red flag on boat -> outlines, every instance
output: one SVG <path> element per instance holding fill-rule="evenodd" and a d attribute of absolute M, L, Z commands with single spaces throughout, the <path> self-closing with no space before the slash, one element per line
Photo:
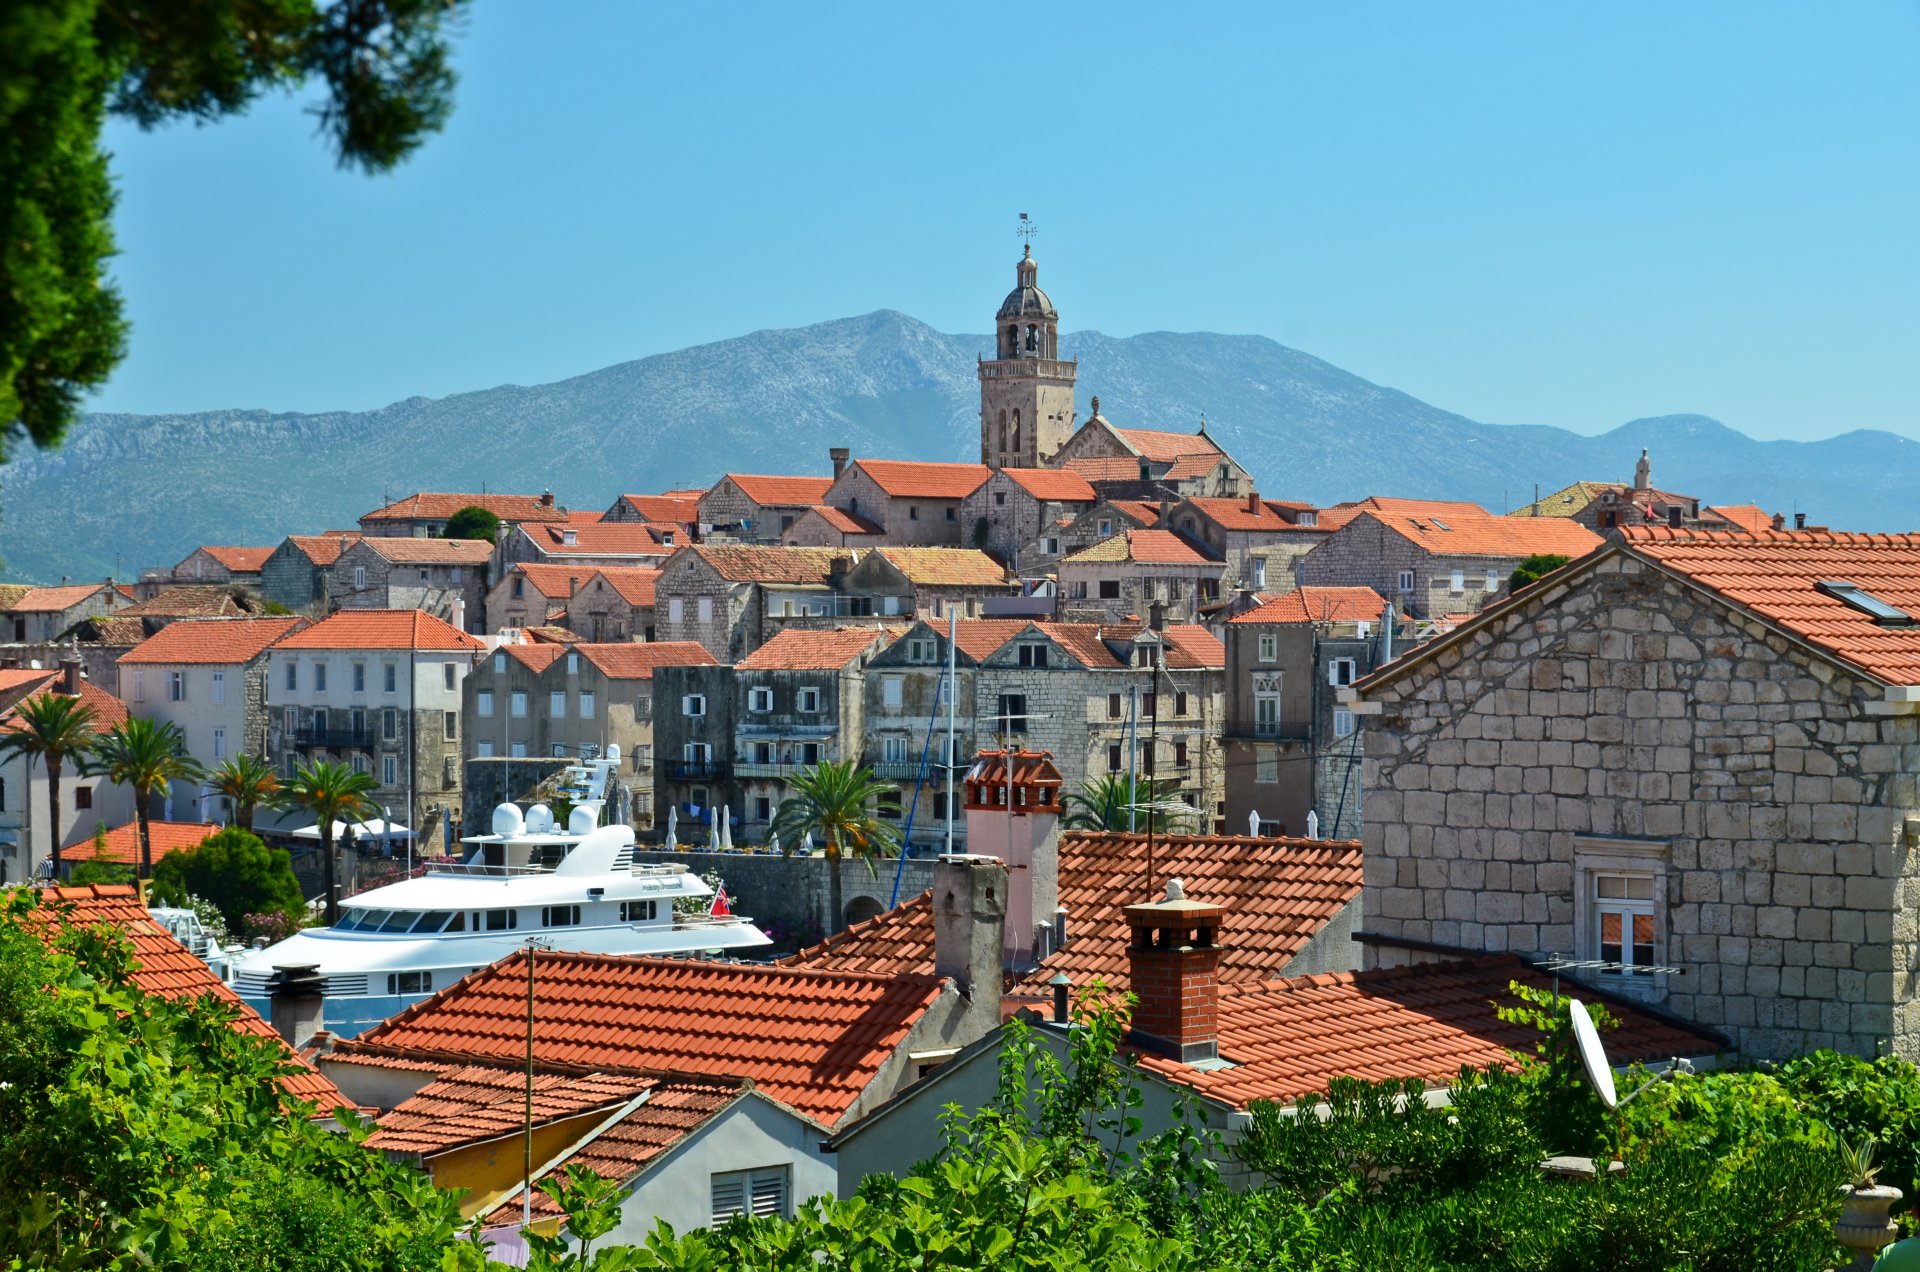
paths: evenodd
<path fill-rule="evenodd" d="M 717 891 L 709 910 L 710 917 L 731 917 L 731 911 L 724 885 L 721 885 Z"/>

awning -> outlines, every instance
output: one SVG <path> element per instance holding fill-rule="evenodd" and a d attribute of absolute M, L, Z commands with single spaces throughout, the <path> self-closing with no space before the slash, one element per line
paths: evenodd
<path fill-rule="evenodd" d="M 336 821 L 331 824 L 333 841 L 338 843 L 350 837 L 383 840 L 412 839 L 416 833 L 406 826 L 380 819 L 370 819 L 365 821 L 348 824 Z M 293 837 L 317 840 L 320 836 L 317 823 L 288 832 Z"/>

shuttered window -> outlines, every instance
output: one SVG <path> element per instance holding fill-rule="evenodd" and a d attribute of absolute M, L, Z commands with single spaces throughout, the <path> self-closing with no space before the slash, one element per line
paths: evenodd
<path fill-rule="evenodd" d="M 782 1166 L 712 1175 L 712 1226 L 718 1228 L 737 1215 L 747 1214 L 757 1218 L 784 1218 L 789 1216 L 789 1167 Z"/>

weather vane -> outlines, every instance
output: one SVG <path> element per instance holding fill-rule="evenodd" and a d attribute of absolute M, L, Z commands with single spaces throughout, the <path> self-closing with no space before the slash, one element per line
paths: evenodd
<path fill-rule="evenodd" d="M 1019 225 L 1016 232 L 1018 236 L 1022 238 L 1027 247 L 1031 247 L 1031 241 L 1037 234 L 1037 226 L 1030 218 L 1028 212 L 1019 212 Z"/>

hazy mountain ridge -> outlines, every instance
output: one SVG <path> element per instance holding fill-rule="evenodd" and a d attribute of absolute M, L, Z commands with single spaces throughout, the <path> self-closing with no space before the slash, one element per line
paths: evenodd
<path fill-rule="evenodd" d="M 552 490 L 571 507 L 603 508 L 620 492 L 710 485 L 723 471 L 826 472 L 828 447 L 847 444 L 858 455 L 957 460 L 977 458 L 976 356 L 991 349 L 990 336 L 946 335 L 900 313 L 887 311 L 795 329 L 767 331 L 632 361 L 542 386 L 508 385 L 436 399 L 413 397 L 372 411 L 303 413 L 228 410 L 176 415 L 89 415 L 59 452 L 30 452 L 0 471 L 0 551 L 7 579 L 85 578 L 175 562 L 198 543 L 277 543 L 284 535 L 347 526 L 371 507 L 417 489 Z M 1912 523 L 1903 487 L 1920 466 L 1920 444 L 1885 432 L 1857 431 L 1817 442 L 1758 442 L 1701 415 L 1639 419 L 1596 438 L 1538 425 L 1487 425 L 1447 412 L 1262 337 L 1156 332 L 1118 339 L 1091 330 L 1063 337 L 1062 355 L 1079 359 L 1079 408 L 1084 419 L 1094 394 L 1116 424 L 1193 431 L 1201 421 L 1259 477 L 1264 494 L 1328 503 L 1376 492 L 1478 500 L 1497 511 L 1579 479 L 1628 479 L 1642 445 L 1651 449 L 1656 484 L 1716 502 L 1752 502 L 1851 529 L 1899 529 Z"/>

